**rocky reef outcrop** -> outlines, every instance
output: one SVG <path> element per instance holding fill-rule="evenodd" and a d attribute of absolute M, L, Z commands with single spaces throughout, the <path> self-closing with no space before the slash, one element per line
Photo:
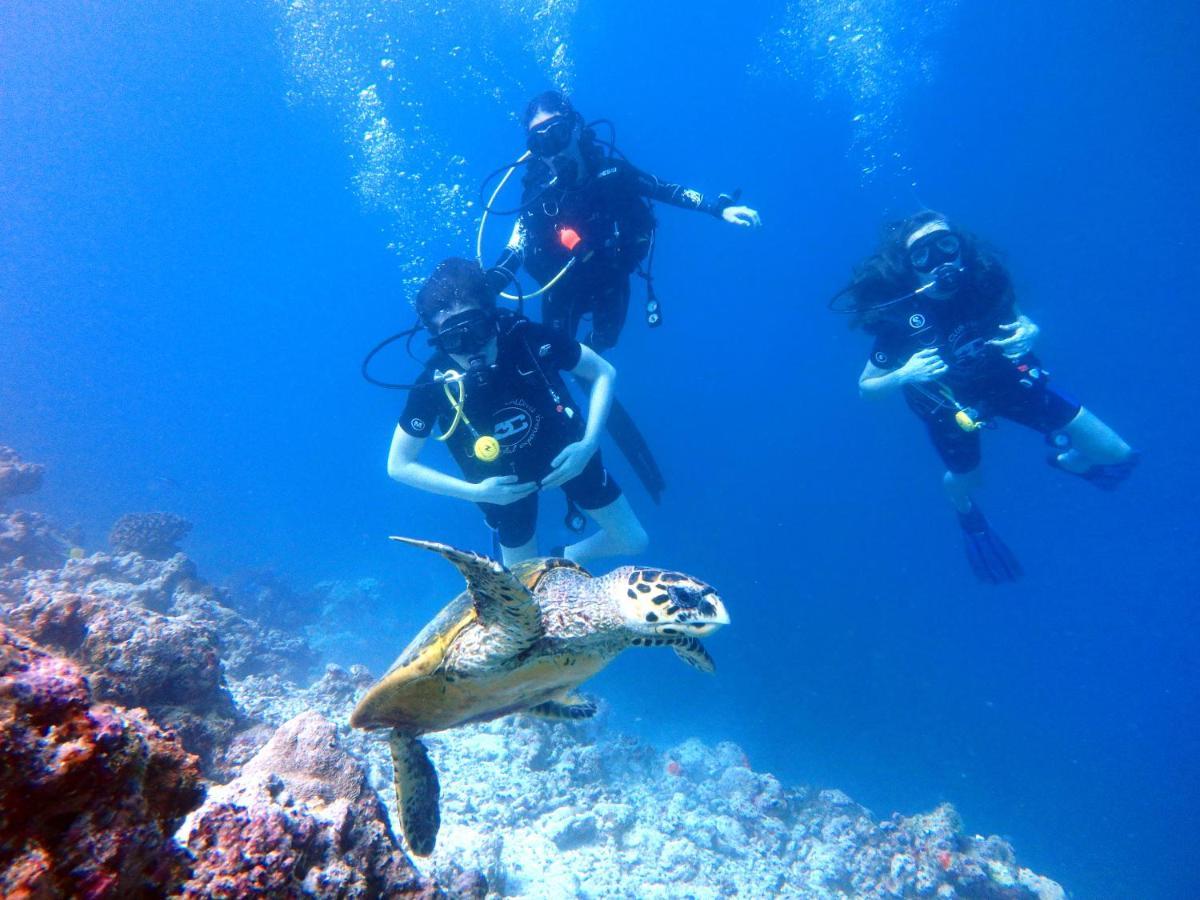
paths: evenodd
<path fill-rule="evenodd" d="M 87 557 L 67 559 L 61 568 L 29 570 L 11 567 L 0 575 L 0 617 L 39 642 L 79 662 L 90 675 L 97 697 L 122 705 L 146 707 L 159 722 L 177 731 L 190 751 L 198 754 L 208 774 L 220 774 L 225 767 L 221 756 L 237 730 L 245 725 L 228 691 L 226 679 L 264 671 L 278 672 L 304 682 L 317 657 L 301 637 L 261 626 L 222 605 L 217 591 L 197 578 L 194 565 L 181 553 L 164 562 L 132 554 L 113 556 L 98 553 Z"/>
<path fill-rule="evenodd" d="M 4 509 L 7 503 L 11 498 L 37 491 L 41 486 L 45 470 L 44 465 L 24 462 L 12 448 L 0 444 L 0 510 Z"/>
<path fill-rule="evenodd" d="M 8 511 L 9 501 L 18 496 L 34 493 L 41 487 L 44 475 L 44 466 L 22 460 L 15 451 L 0 444 L 0 572 L 11 565 L 29 569 L 57 567 L 68 557 L 72 548 L 72 541 L 44 515 L 26 510 Z"/>
<path fill-rule="evenodd" d="M 0 897 L 162 897 L 182 881 L 189 859 L 171 837 L 186 813 L 200 802 L 204 792 L 195 758 L 186 753 L 178 740 L 143 713 L 96 702 L 80 669 L 0 624 Z"/>
<path fill-rule="evenodd" d="M 192 876 L 183 890 L 186 897 L 229 896 L 316 897 L 436 897 L 444 895 L 413 868 L 397 844 L 381 801 L 369 784 L 364 765 L 341 746 L 336 726 L 316 712 L 305 712 L 278 728 L 264 747 L 244 767 L 236 780 L 214 789 L 179 835 L 196 857 Z"/>

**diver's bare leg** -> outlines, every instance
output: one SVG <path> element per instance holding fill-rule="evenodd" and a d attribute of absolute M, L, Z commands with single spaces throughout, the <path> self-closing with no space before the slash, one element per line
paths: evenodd
<path fill-rule="evenodd" d="M 966 473 L 955 473 L 948 470 L 943 477 L 943 485 L 950 501 L 958 512 L 964 514 L 970 511 L 972 504 L 971 493 L 979 487 L 980 480 L 978 468 Z"/>
<path fill-rule="evenodd" d="M 526 544 L 516 547 L 508 547 L 501 544 L 501 551 L 504 565 L 511 568 L 516 563 L 536 557 L 538 553 L 536 533 Z"/>
<path fill-rule="evenodd" d="M 648 544 L 648 536 L 629 503 L 626 496 L 623 494 L 607 506 L 592 510 L 585 510 L 586 514 L 594 520 L 601 530 L 588 538 L 566 547 L 565 556 L 575 562 L 584 563 L 596 558 L 614 555 L 634 555 L 642 553 Z"/>
<path fill-rule="evenodd" d="M 1082 473 L 1094 465 L 1103 465 L 1124 462 L 1132 456 L 1132 449 L 1119 435 L 1088 410 L 1081 408 L 1076 417 L 1061 430 L 1070 438 L 1071 448 L 1058 456 L 1059 465 L 1071 472 Z"/>

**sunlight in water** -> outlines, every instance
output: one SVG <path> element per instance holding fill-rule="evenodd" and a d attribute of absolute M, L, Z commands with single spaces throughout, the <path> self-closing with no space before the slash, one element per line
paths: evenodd
<path fill-rule="evenodd" d="M 896 112 L 899 101 L 914 85 L 929 80 L 938 62 L 931 48 L 934 36 L 945 26 L 958 0 L 927 0 L 923 4 L 897 0 L 792 0 L 778 17 L 772 30 L 761 38 L 762 59 L 750 69 L 757 75 L 773 75 L 810 85 L 817 99 L 849 102 L 852 139 L 847 153 L 859 168 L 864 182 L 887 177 L 906 177 L 910 171 L 900 148 L 903 128 Z"/>
<path fill-rule="evenodd" d="M 578 0 L 506 0 L 497 4 L 478 0 L 389 2 L 385 0 L 279 0 L 279 36 L 293 80 L 288 99 L 295 104 L 318 103 L 333 111 L 346 142 L 353 167 L 353 186 L 366 211 L 382 217 L 389 247 L 399 256 L 405 280 L 415 284 L 427 267 L 429 254 L 444 246 L 461 244 L 470 229 L 474 190 L 463 183 L 467 159 L 451 150 L 459 142 L 448 129 L 457 119 L 445 113 L 469 103 L 489 102 L 510 115 L 524 103 L 525 84 L 534 76 L 564 89 L 570 86 L 573 66 L 569 50 L 569 32 Z M 464 23 L 479 23 L 479 28 L 464 29 Z"/>

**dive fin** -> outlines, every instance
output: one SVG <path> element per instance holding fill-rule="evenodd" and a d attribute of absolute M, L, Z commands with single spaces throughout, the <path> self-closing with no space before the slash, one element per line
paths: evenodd
<path fill-rule="evenodd" d="M 1061 464 L 1058 453 L 1051 454 L 1047 460 L 1048 464 L 1057 469 L 1088 481 L 1101 490 L 1114 491 L 1130 476 L 1140 461 L 1140 452 L 1134 450 L 1128 458 L 1117 463 L 1103 464 L 1095 464 L 1080 473 L 1067 468 Z"/>
<path fill-rule="evenodd" d="M 629 463 L 648 493 L 656 504 L 661 503 L 661 496 L 666 487 L 665 480 L 651 451 L 644 437 L 628 412 L 618 399 L 614 397 L 607 422 L 607 430 Z"/>
<path fill-rule="evenodd" d="M 469 551 L 459 550 L 445 544 L 392 535 L 391 540 L 434 551 L 452 563 L 466 579 L 468 590 L 481 621 L 487 624 L 501 624 L 507 630 L 527 637 L 531 643 L 541 632 L 540 607 L 521 581 L 500 563 Z"/>
<path fill-rule="evenodd" d="M 440 786 L 436 771 L 429 757 L 425 745 L 418 739 L 393 730 L 388 739 L 394 766 L 395 789 L 403 832 L 410 849 L 414 855 L 426 857 L 433 853 L 440 824 Z"/>
<path fill-rule="evenodd" d="M 696 637 L 684 637 L 673 641 L 671 645 L 678 657 L 689 665 L 707 674 L 713 674 L 715 670 L 715 663 L 711 656 L 703 645 Z"/>
<path fill-rule="evenodd" d="M 976 576 L 985 583 L 998 584 L 1013 582 L 1023 575 L 1023 571 L 1014 554 L 997 534 L 993 531 L 977 505 L 973 504 L 967 513 L 958 513 L 960 525 L 963 531 L 968 562 Z"/>
<path fill-rule="evenodd" d="M 547 701 L 530 708 L 526 712 L 531 715 L 541 718 L 558 721 L 574 721 L 593 717 L 597 712 L 598 708 L 594 702 L 588 698 L 573 694 L 563 696 L 556 700 Z"/>

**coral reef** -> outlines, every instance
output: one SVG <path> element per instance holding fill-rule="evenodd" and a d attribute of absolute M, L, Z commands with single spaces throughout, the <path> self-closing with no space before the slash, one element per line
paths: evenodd
<path fill-rule="evenodd" d="M 0 513 L 0 567 L 7 566 L 24 569 L 56 568 L 68 557 L 71 550 L 71 542 L 42 514 L 20 510 L 12 513 Z"/>
<path fill-rule="evenodd" d="M 116 557 L 98 553 L 86 558 L 68 559 L 60 569 L 12 572 L 0 579 L 0 612 L 7 622 L 36 640 L 78 661 L 91 677 L 97 697 L 123 705 L 145 707 L 158 722 L 177 731 L 188 750 L 198 755 L 207 774 L 221 778 L 233 775 L 224 754 L 242 720 L 227 690 L 225 678 L 271 670 L 303 682 L 317 659 L 301 638 L 263 627 L 218 603 L 218 592 L 197 578 L 194 565 L 182 553 L 162 562 L 132 553 Z"/>
<path fill-rule="evenodd" d="M 88 684 L 78 668 L 0 625 L 0 895 L 7 897 L 85 896 L 94 898 L 163 896 L 180 882 L 187 869 L 187 855 L 172 841 L 172 834 L 188 811 L 200 803 L 203 793 L 195 763 L 172 735 L 163 732 L 140 711 L 128 711 L 93 703 Z"/>
<path fill-rule="evenodd" d="M 1061 887 L 1016 865 L 1011 847 L 999 838 L 969 837 L 949 805 L 927 815 L 878 821 L 839 791 L 785 787 L 770 774 L 754 772 L 741 748 L 728 742 L 711 747 L 692 739 L 663 754 L 631 738 L 611 735 L 602 725 L 568 726 L 517 717 L 427 738 L 441 776 L 443 828 L 430 870 L 445 884 L 464 869 L 481 871 L 500 896 L 541 897 L 613 896 L 715 898 L 734 895 L 821 898 L 926 896 L 1042 900 L 1063 900 Z M 380 741 L 369 750 L 373 783 L 390 799 L 389 761 Z"/>
<path fill-rule="evenodd" d="M 192 523 L 180 516 L 165 512 L 130 513 L 123 516 L 113 525 L 109 535 L 109 542 L 113 549 L 119 553 L 135 552 L 154 560 L 166 560 L 180 552 L 177 544 L 192 530 Z"/>
<path fill-rule="evenodd" d="M 0 444 L 0 510 L 4 509 L 6 501 L 13 497 L 37 491 L 41 486 L 44 473 L 44 465 L 24 462 L 12 448 Z"/>
<path fill-rule="evenodd" d="M 26 569 L 54 568 L 62 564 L 71 551 L 72 542 L 51 524 L 48 518 L 38 513 L 21 510 L 6 514 L 6 501 L 12 497 L 35 492 L 41 487 L 45 467 L 38 464 L 26 463 L 9 447 L 0 444 L 0 567 Z"/>
<path fill-rule="evenodd" d="M 490 897 L 552 898 L 611 896 L 713 898 L 737 895 L 817 898 L 882 897 L 967 897 L 1000 900 L 1064 900 L 1061 886 L 1016 864 L 1011 846 L 1001 839 L 967 835 L 955 811 L 946 804 L 927 814 L 879 821 L 840 791 L 785 787 L 772 775 L 753 771 L 743 750 L 729 741 L 712 746 L 691 739 L 663 753 L 631 737 L 610 731 L 603 711 L 594 721 L 577 724 L 548 723 L 521 715 L 424 737 L 441 776 L 443 824 L 434 857 L 419 864 L 439 882 L 472 897 L 478 885 L 487 885 Z M 276 725 L 309 709 L 343 725 L 342 745 L 366 761 L 371 785 L 386 799 L 389 815 L 395 812 L 390 754 L 382 737 L 343 729 L 354 699 L 371 681 L 365 670 L 330 666 L 322 679 L 305 691 L 274 676 L 248 678 L 233 685 L 234 694 L 256 717 Z"/>
<path fill-rule="evenodd" d="M 444 895 L 419 875 L 399 849 L 380 800 L 367 782 L 363 765 L 340 746 L 335 726 L 316 712 L 305 712 L 281 726 L 233 782 L 213 789 L 206 802 L 181 830 L 180 836 L 195 855 L 193 874 L 184 889 L 184 897 L 267 895 L 273 897 L 436 897 Z"/>
<path fill-rule="evenodd" d="M 223 603 L 247 617 L 260 622 L 288 623 L 289 627 L 295 629 L 311 624 L 317 617 L 320 605 L 314 597 L 296 591 L 286 578 L 272 569 L 266 568 L 242 569 L 227 580 L 224 586 Z"/>
<path fill-rule="evenodd" d="M 879 821 L 839 791 L 786 787 L 770 774 L 756 772 L 737 745 L 689 740 L 665 752 L 607 728 L 605 712 L 585 723 L 555 724 L 520 716 L 425 737 L 441 776 L 443 825 L 437 848 L 421 875 L 396 841 L 391 758 L 380 737 L 348 728 L 349 711 L 373 679 L 364 667 L 327 665 L 321 678 L 303 690 L 319 654 L 304 636 L 268 628 L 244 613 L 276 614 L 299 601 L 289 590 L 252 581 L 242 596 L 207 585 L 183 553 L 156 559 L 182 533 L 161 532 L 151 553 L 75 555 L 49 522 L 20 511 L 0 516 L 0 896 L 124 896 L 435 897 L 446 884 L 452 897 L 722 897 L 726 896 L 995 898 L 999 900 L 1062 900 L 1058 884 L 1019 866 L 1005 840 L 968 835 L 952 807 Z M 309 605 L 307 634 L 319 636 L 322 649 L 353 661 L 359 652 L 378 654 L 380 628 L 408 632 L 377 582 L 325 584 Z M 198 765 L 217 782 L 203 807 Z M 97 700 L 145 708 L 126 711 Z"/>
<path fill-rule="evenodd" d="M 175 587 L 188 575 L 189 565 L 182 555 L 167 564 L 147 564 L 138 557 L 112 558 L 98 554 L 84 560 L 69 560 L 61 571 L 43 570 L 26 577 L 16 590 L 7 591 L 16 597 L 4 612 L 6 622 L 38 642 L 77 661 L 86 669 L 98 698 L 130 707 L 145 707 L 157 722 L 178 732 L 188 750 L 200 756 L 207 772 L 213 770 L 220 748 L 229 741 L 237 725 L 237 711 L 225 686 L 215 633 L 203 623 L 154 611 L 170 604 Z M 136 560 L 133 570 L 122 570 L 122 561 Z M 144 581 L 118 581 L 121 575 Z"/>
<path fill-rule="evenodd" d="M 379 659 L 381 649 L 378 637 L 380 633 L 401 633 L 421 624 L 404 620 L 403 605 L 396 603 L 396 597 L 421 587 L 407 584 L 403 592 L 387 590 L 382 582 L 372 577 L 353 580 L 323 581 L 314 586 L 310 601 L 318 611 L 316 622 L 307 629 L 309 642 L 329 661 L 349 664 L 367 661 L 382 666 L 391 659 Z M 389 646 L 382 655 L 387 658 L 395 649 Z"/>

